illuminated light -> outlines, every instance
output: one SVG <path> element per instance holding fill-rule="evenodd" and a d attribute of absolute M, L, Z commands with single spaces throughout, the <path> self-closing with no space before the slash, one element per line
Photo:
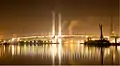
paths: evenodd
<path fill-rule="evenodd" d="M 17 53 L 19 56 L 20 52 L 20 46 L 17 46 Z"/>
<path fill-rule="evenodd" d="M 84 48 L 84 44 L 80 44 L 80 46 L 83 50 Z"/>
<path fill-rule="evenodd" d="M 61 16 L 60 12 L 58 16 L 59 18 L 59 27 L 58 25 L 59 29 L 57 30 L 59 30 L 58 34 L 59 33 L 58 35 L 60 39 L 61 37 Z"/>
<path fill-rule="evenodd" d="M 5 41 L 4 39 L 3 43 L 7 42 Z"/>
<path fill-rule="evenodd" d="M 26 42 L 25 40 L 24 42 Z"/>
<path fill-rule="evenodd" d="M 84 40 L 80 40 L 80 43 L 84 43 Z"/>
<path fill-rule="evenodd" d="M 70 44 L 70 48 L 73 49 L 73 44 Z"/>
<path fill-rule="evenodd" d="M 47 49 L 48 45 L 48 44 L 46 44 L 45 46 Z"/>
<path fill-rule="evenodd" d="M 8 40 L 8 42 L 11 42 L 11 40 Z"/>
<path fill-rule="evenodd" d="M 63 43 L 65 43 L 66 46 L 68 42 L 67 41 Z"/>
<path fill-rule="evenodd" d="M 117 43 L 120 43 L 120 37 L 118 40 L 117 38 Z"/>
<path fill-rule="evenodd" d="M 53 16 L 52 23 L 52 37 L 56 36 L 55 35 L 55 12 L 52 12 L 52 18 Z"/>
<path fill-rule="evenodd" d="M 107 52 L 107 54 L 110 54 L 110 49 L 108 49 Z"/>
<path fill-rule="evenodd" d="M 33 48 L 36 46 L 32 45 L 32 49 Z"/>
<path fill-rule="evenodd" d="M 38 43 L 38 41 L 35 42 Z"/>
<path fill-rule="evenodd" d="M 73 43 L 73 40 L 70 40 L 71 43 Z"/>
<path fill-rule="evenodd" d="M 17 41 L 20 41 L 20 38 L 17 38 Z"/>
<path fill-rule="evenodd" d="M 5 45 L 4 47 L 4 53 L 5 51 Z"/>
<path fill-rule="evenodd" d="M 59 39 L 58 38 L 58 36 L 55 36 L 55 40 Z"/>
<path fill-rule="evenodd" d="M 54 65 L 55 61 L 55 57 L 57 52 L 56 48 L 56 44 L 52 44 L 51 49 L 49 50 L 51 50 L 52 62 Z"/>
<path fill-rule="evenodd" d="M 110 39 L 111 44 L 112 43 L 115 43 L 115 40 L 114 39 Z"/>
<path fill-rule="evenodd" d="M 12 38 L 12 42 L 16 41 L 15 40 L 15 38 Z"/>
<path fill-rule="evenodd" d="M 26 48 L 27 50 L 26 44 L 24 44 L 23 51 L 25 53 L 22 53 L 26 55 Z"/>
<path fill-rule="evenodd" d="M 11 52 L 11 46 L 8 47 L 8 52 Z"/>
<path fill-rule="evenodd" d="M 117 46 L 117 50 L 120 51 L 120 46 Z"/>
<path fill-rule="evenodd" d="M 105 57 L 110 54 L 110 49 L 108 48 L 106 48 L 104 53 L 104 57 Z"/>
<path fill-rule="evenodd" d="M 34 41 L 31 42 L 34 43 Z"/>
<path fill-rule="evenodd" d="M 62 50 L 60 45 L 58 52 L 59 60 L 59 64 L 61 64 L 61 50 Z"/>
<path fill-rule="evenodd" d="M 48 41 L 45 42 L 48 43 Z"/>
<path fill-rule="evenodd" d="M 105 38 L 109 38 L 109 36 L 104 36 Z"/>
<path fill-rule="evenodd" d="M 80 42 L 78 39 L 77 43 L 79 44 Z"/>
<path fill-rule="evenodd" d="M 93 40 L 97 40 L 94 38 L 90 39 Z"/>
<path fill-rule="evenodd" d="M 60 44 L 58 46 L 58 54 L 59 60 L 59 64 L 61 64 L 61 59 L 62 47 L 62 39 L 58 39 L 58 40 Z"/>
<path fill-rule="evenodd" d="M 114 53 L 113 56 L 113 62 L 115 62 L 116 55 Z"/>
<path fill-rule="evenodd" d="M 24 49 L 26 49 L 26 44 L 24 44 Z"/>
<path fill-rule="evenodd" d="M 33 44 L 31 50 L 32 48 L 31 52 L 31 55 L 35 54 L 35 46 Z"/>
<path fill-rule="evenodd" d="M 86 48 L 85 53 L 85 55 L 88 55 L 88 50 L 89 52 L 88 48 Z"/>
<path fill-rule="evenodd" d="M 77 45 L 79 50 L 80 43 L 79 45 L 80 41 L 78 41 L 78 44 Z"/>
<path fill-rule="evenodd" d="M 108 38 L 107 36 L 108 40 L 110 39 L 109 35 Z"/>
<path fill-rule="evenodd" d="M 30 42 L 29 40 L 28 42 Z"/>
<path fill-rule="evenodd" d="M 62 39 L 62 36 L 58 36 L 58 39 Z"/>
<path fill-rule="evenodd" d="M 85 36 L 87 38 L 90 36 Z"/>
<path fill-rule="evenodd" d="M 20 41 L 22 41 L 21 39 Z"/>
<path fill-rule="evenodd" d="M 36 48 L 38 48 L 38 44 L 36 44 Z"/>
<path fill-rule="evenodd" d="M 52 39 L 52 43 L 56 43 L 57 42 L 57 38 L 55 36 L 55 39 Z"/>
<path fill-rule="evenodd" d="M 15 52 L 14 48 L 14 45 L 12 45 L 12 55 L 14 55 L 14 50 Z"/>

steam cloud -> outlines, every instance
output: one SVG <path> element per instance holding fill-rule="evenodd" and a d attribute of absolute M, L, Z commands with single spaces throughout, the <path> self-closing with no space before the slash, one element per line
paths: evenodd
<path fill-rule="evenodd" d="M 73 31 L 72 31 L 75 26 L 77 26 L 78 22 L 77 20 L 72 20 L 69 25 L 68 27 L 69 35 L 71 35 Z"/>

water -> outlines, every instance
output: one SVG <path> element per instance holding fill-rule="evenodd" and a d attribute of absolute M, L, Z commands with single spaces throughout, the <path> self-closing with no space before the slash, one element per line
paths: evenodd
<path fill-rule="evenodd" d="M 22 46 L 16 45 L 4 46 L 0 46 L 0 64 L 40 64 L 44 65 L 43 64 L 47 65 L 50 64 L 51 65 L 55 64 L 55 65 L 57 64 L 66 65 L 70 64 L 75 65 L 86 65 L 90 64 L 94 65 L 103 64 L 120 64 L 120 60 L 119 62 L 120 56 L 120 46 L 117 47 L 113 46 L 106 48 L 90 47 L 82 45 L 84 44 L 79 44 L 78 41 L 66 41 L 65 43 L 57 44 L 50 44 L 49 46 L 49 44 L 38 46 L 33 45 L 31 46 L 29 45 L 25 46 L 27 45 Z"/>

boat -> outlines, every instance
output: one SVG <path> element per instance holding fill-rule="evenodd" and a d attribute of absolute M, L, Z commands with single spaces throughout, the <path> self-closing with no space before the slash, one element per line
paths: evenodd
<path fill-rule="evenodd" d="M 7 46 L 11 44 L 6 42 L 4 43 L 3 44 L 3 45 Z"/>
<path fill-rule="evenodd" d="M 111 46 L 120 46 L 120 43 L 111 43 Z"/>
<path fill-rule="evenodd" d="M 112 44 L 107 40 L 90 40 L 84 43 L 86 45 L 99 47 L 108 47 Z"/>
<path fill-rule="evenodd" d="M 89 40 L 84 42 L 85 45 L 91 46 L 104 47 L 108 47 L 112 44 L 108 41 L 110 40 L 104 39 L 102 31 L 102 24 L 99 24 L 100 30 L 101 34 L 100 32 L 101 36 L 100 34 L 100 39 L 98 40 Z"/>

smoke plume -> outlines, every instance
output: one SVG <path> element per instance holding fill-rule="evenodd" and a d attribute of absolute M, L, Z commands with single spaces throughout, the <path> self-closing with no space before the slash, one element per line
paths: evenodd
<path fill-rule="evenodd" d="M 75 26 L 77 26 L 78 22 L 79 21 L 73 20 L 71 21 L 70 22 L 70 23 L 68 27 L 69 35 L 71 35 L 73 31 L 72 31 Z"/>

